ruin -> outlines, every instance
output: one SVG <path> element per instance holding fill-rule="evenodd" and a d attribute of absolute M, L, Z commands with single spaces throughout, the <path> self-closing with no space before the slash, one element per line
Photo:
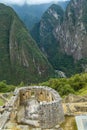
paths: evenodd
<path fill-rule="evenodd" d="M 5 130 L 7 129 L 6 125 L 10 119 L 11 122 L 15 122 L 14 121 L 19 124 L 29 125 L 37 128 L 46 129 L 54 128 L 57 125 L 64 121 L 64 115 L 62 106 L 62 102 L 60 97 L 58 93 L 54 90 L 51 88 L 44 86 L 30 86 L 26 87 L 18 88 L 14 91 L 14 95 L 11 98 L 6 105 L 2 114 L 0 118 L 0 129 L 4 129 Z"/>

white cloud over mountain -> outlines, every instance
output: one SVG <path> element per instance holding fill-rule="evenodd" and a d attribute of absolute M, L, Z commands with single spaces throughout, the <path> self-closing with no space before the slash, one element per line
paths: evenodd
<path fill-rule="evenodd" d="M 66 0 L 0 0 L 0 3 L 15 4 L 23 5 L 25 2 L 29 4 L 37 4 L 46 3 L 53 2 L 64 1 Z"/>

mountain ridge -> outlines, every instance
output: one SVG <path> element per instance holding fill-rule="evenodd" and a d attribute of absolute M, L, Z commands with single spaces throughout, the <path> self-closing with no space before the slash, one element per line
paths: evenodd
<path fill-rule="evenodd" d="M 70 72 L 71 73 L 72 73 L 71 69 L 74 65 L 73 64 L 73 59 L 72 57 L 67 55 L 60 50 L 60 45 L 58 41 L 56 39 L 54 32 L 54 30 L 58 24 L 59 26 L 61 25 L 63 21 L 64 13 L 63 9 L 59 6 L 55 4 L 54 4 L 52 5 L 51 5 L 47 11 L 46 11 L 42 17 L 41 21 L 37 24 L 34 27 L 31 32 L 32 37 L 35 39 L 38 45 L 41 50 L 47 57 L 50 62 L 53 66 L 55 70 L 60 70 L 65 72 L 67 71 L 66 68 L 67 67 Z M 62 63 L 65 62 L 64 64 Z"/>
<path fill-rule="evenodd" d="M 0 65 L 0 80 L 7 80 L 8 83 L 18 84 L 19 83 L 22 81 L 28 84 L 31 83 L 38 82 L 47 79 L 51 76 L 52 76 L 54 72 L 52 67 L 49 63 L 47 59 L 41 52 L 35 42 L 32 38 L 28 32 L 28 31 L 23 23 L 18 17 L 11 7 L 5 6 L 4 4 L 0 4 L 0 19 L 1 17 L 0 24 L 0 60 L 1 58 Z"/>
<path fill-rule="evenodd" d="M 55 39 L 52 42 L 53 46 L 54 54 L 52 58 L 54 57 L 54 60 L 51 61 L 51 58 L 48 58 L 48 59 L 55 69 L 59 69 L 59 70 L 63 71 L 70 76 L 71 75 L 77 73 L 79 73 L 83 71 L 86 71 L 86 67 L 87 61 L 86 59 L 87 55 L 86 51 L 87 46 L 86 41 L 86 23 L 87 19 L 86 12 L 87 2 L 84 0 L 76 0 L 78 1 L 71 0 L 68 5 L 63 15 L 63 22 L 61 22 L 59 23 L 61 15 L 55 11 L 60 17 L 58 17 L 57 24 L 54 24 L 53 20 L 51 18 L 55 13 L 51 10 L 52 11 L 51 15 L 52 14 L 50 18 L 50 14 L 49 15 L 49 16 L 44 18 L 43 26 L 41 26 L 39 27 L 40 33 L 38 34 L 41 34 L 41 30 L 42 28 L 44 29 L 43 33 L 45 30 L 45 26 L 46 28 L 46 30 L 50 28 L 50 24 L 49 23 L 47 28 L 46 26 L 47 22 L 47 19 L 49 19 L 50 23 L 54 25 L 52 32 L 51 39 Z M 48 44 L 49 38 L 47 34 L 49 33 L 47 32 L 44 34 L 48 37 L 47 38 L 46 40 L 43 34 L 43 38 L 39 35 L 40 38 L 44 40 L 43 42 L 39 42 L 39 47 L 44 45 L 44 46 L 48 46 L 48 49 L 45 53 L 48 53 L 48 50 L 50 50 L 51 50 L 50 44 Z M 35 26 L 32 30 L 31 33 L 34 39 L 38 42 L 34 34 L 37 32 L 38 28 L 35 24 Z M 51 56 L 49 53 L 47 57 L 49 57 Z M 51 6 L 48 10 L 50 11 Z M 48 14 L 47 10 L 45 13 Z M 40 22 L 42 21 L 43 17 L 42 18 Z M 35 29 L 36 27 L 37 29 L 36 31 Z M 35 33 L 34 33 L 34 29 L 35 31 Z M 54 9 L 56 8 L 55 6 Z M 55 50 L 56 47 L 56 52 Z M 58 48 L 59 46 L 59 50 Z M 56 19 L 55 20 L 56 22 Z M 46 45 L 45 44 L 46 42 Z"/>
<path fill-rule="evenodd" d="M 10 5 L 16 12 L 24 23 L 28 29 L 29 30 L 31 30 L 33 27 L 35 23 L 39 22 L 43 14 L 53 3 L 51 2 L 52 3 L 47 3 L 35 5 L 28 5 L 26 2 L 25 4 L 21 6 L 16 5 L 12 4 L 14 5 Z M 66 7 L 69 2 L 68 0 L 63 2 L 60 1 L 55 4 L 58 4 L 59 5 L 65 10 Z"/>

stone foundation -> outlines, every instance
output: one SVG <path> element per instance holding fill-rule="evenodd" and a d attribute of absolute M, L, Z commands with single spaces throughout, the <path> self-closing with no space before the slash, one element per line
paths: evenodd
<path fill-rule="evenodd" d="M 55 128 L 55 126 L 61 123 L 64 119 L 64 115 L 62 106 L 61 99 L 59 95 L 56 91 L 51 88 L 43 86 L 31 86 L 29 87 L 25 87 L 17 89 L 14 92 L 14 94 L 10 100 L 5 107 L 5 111 L 4 112 L 1 116 L 0 120 L 2 119 L 3 119 L 2 122 L 0 121 L 0 129 L 4 129 L 6 127 L 6 123 L 9 121 L 19 123 L 22 125 L 24 124 L 25 125 L 31 126 L 43 129 L 46 129 Z"/>

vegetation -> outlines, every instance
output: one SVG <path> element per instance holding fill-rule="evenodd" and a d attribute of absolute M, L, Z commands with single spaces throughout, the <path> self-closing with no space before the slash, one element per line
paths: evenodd
<path fill-rule="evenodd" d="M 75 118 L 74 116 L 65 116 L 65 121 L 62 123 L 61 128 L 63 128 L 65 130 L 77 130 L 77 128 Z"/>
<path fill-rule="evenodd" d="M 15 5 L 11 5 L 12 7 L 17 13 L 22 20 L 29 30 L 33 27 L 35 23 L 39 22 L 40 19 L 42 15 L 45 11 L 46 9 L 47 11 L 47 9 L 50 5 L 50 3 L 46 3 L 48 4 L 33 5 L 24 4 L 23 6 Z"/>
<path fill-rule="evenodd" d="M 12 6 L 12 7 L 17 13 L 24 23 L 29 30 L 31 30 L 35 23 L 39 22 L 41 18 L 41 17 L 43 14 L 48 8 L 52 3 L 49 3 L 37 5 L 38 4 L 34 5 L 28 5 L 27 3 L 22 6 L 16 5 L 9 5 Z M 60 1 L 62 2 L 58 2 L 58 6 L 59 5 L 65 10 L 67 5 L 69 2 L 70 1 Z"/>
<path fill-rule="evenodd" d="M 35 42 L 29 34 L 28 31 L 25 26 L 20 20 L 14 11 L 9 7 L 2 4 L 0 4 L 0 19 L 1 17 L 0 24 L 0 81 L 5 80 L 10 84 L 14 84 L 16 85 L 20 83 L 22 81 L 27 84 L 40 82 L 46 79 L 46 80 L 51 76 L 53 76 L 54 71 L 52 67 L 49 63 L 45 56 L 42 54 Z"/>
<path fill-rule="evenodd" d="M 78 95 L 82 95 L 82 96 L 87 94 L 87 73 L 83 73 L 81 74 L 77 74 L 69 78 L 52 78 L 45 82 L 41 83 L 40 83 L 37 85 L 48 86 L 54 89 L 59 92 L 59 94 L 63 97 L 71 93 L 74 94 Z M 1 81 L 0 84 L 0 92 L 5 92 L 3 93 L 8 92 L 15 91 L 13 90 L 17 87 L 21 87 L 25 85 L 24 84 L 22 81 L 18 86 L 10 85 L 9 85 L 5 82 L 7 81 Z"/>
<path fill-rule="evenodd" d="M 13 90 L 17 87 L 13 85 L 9 85 L 5 82 L 7 81 L 1 81 L 0 84 L 0 92 L 4 92 L 3 93 L 8 92 L 15 91 Z"/>
<path fill-rule="evenodd" d="M 87 94 L 87 73 L 83 73 L 81 74 L 77 74 L 69 78 L 52 78 L 45 82 L 41 83 L 40 83 L 37 85 L 47 86 L 52 88 L 59 92 L 59 94 L 63 97 L 64 97 L 69 94 L 72 93 L 72 94 L 81 95 L 83 96 Z M 1 81 L 0 84 L 0 92 L 4 93 L 14 91 L 16 87 L 20 87 L 25 86 L 23 82 L 21 82 L 18 86 L 10 85 L 7 84 L 6 81 Z"/>
<path fill-rule="evenodd" d="M 31 32 L 31 34 L 36 41 L 39 47 L 46 56 L 47 56 L 48 60 L 52 65 L 55 70 L 59 70 L 64 72 L 65 73 L 67 77 L 74 75 L 74 74 L 83 72 L 85 67 L 83 69 L 83 65 L 86 65 L 87 63 L 87 58 L 82 59 L 78 61 L 75 61 L 73 57 L 73 56 L 68 55 L 61 50 L 60 48 L 64 48 L 63 47 L 61 43 L 61 47 L 59 41 L 58 42 L 56 38 L 55 38 L 53 33 L 53 29 L 56 28 L 56 24 L 57 26 L 61 24 L 62 24 L 64 13 L 61 7 L 58 6 L 54 4 L 43 14 L 41 21 L 35 25 Z M 75 11 L 73 7 L 70 8 L 72 20 L 73 25 L 75 25 L 76 24 Z M 54 18 L 53 14 L 55 12 L 58 14 L 59 18 L 58 20 Z M 87 19 L 86 15 L 85 18 L 86 19 Z M 84 14 L 87 15 L 87 13 Z M 51 14 L 50 12 L 51 9 Z M 84 12 L 86 12 L 85 10 Z M 72 26 L 70 27 L 72 28 Z M 72 33 L 72 29 L 71 30 Z M 53 13 L 52 12 L 53 10 Z M 86 20 L 85 21 L 86 23 Z"/>
<path fill-rule="evenodd" d="M 4 100 L 0 98 L 0 106 L 3 106 L 5 102 L 3 101 Z"/>
<path fill-rule="evenodd" d="M 57 79 L 59 78 L 54 79 L 50 79 L 49 81 L 41 83 L 40 85 L 47 86 L 48 86 L 54 89 L 59 92 L 60 95 L 63 96 L 67 95 L 71 93 L 79 95 L 86 95 L 87 93 L 87 73 L 83 73 L 85 74 L 77 74 L 69 78 L 61 78 Z"/>
<path fill-rule="evenodd" d="M 73 57 L 65 54 L 59 53 L 61 54 L 57 55 L 57 62 L 55 57 L 54 56 L 55 63 L 54 61 L 55 64 L 53 66 L 56 70 L 57 68 L 65 73 L 67 77 L 69 77 L 78 73 L 81 73 L 85 71 L 86 66 L 87 62 L 87 58 L 84 58 L 78 61 L 74 62 L 74 61 Z"/>
<path fill-rule="evenodd" d="M 87 33 L 87 1 L 84 1 L 83 4 L 83 9 L 82 22 L 84 23 L 86 30 Z"/>

